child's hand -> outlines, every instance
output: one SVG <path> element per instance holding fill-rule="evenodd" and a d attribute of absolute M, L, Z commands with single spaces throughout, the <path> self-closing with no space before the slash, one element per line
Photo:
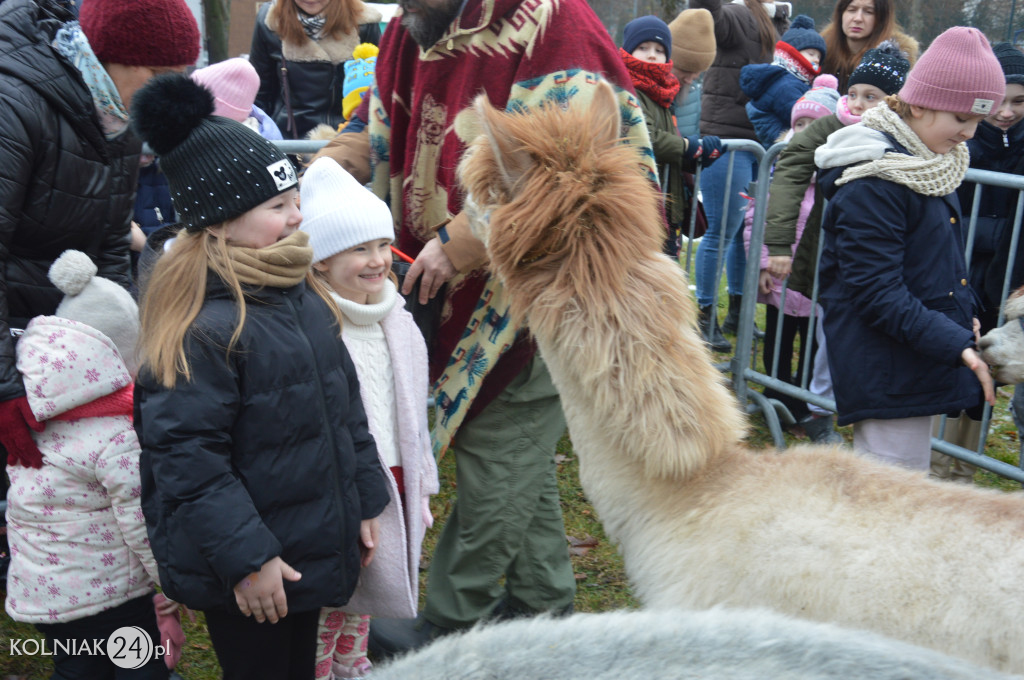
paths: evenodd
<path fill-rule="evenodd" d="M 991 405 L 995 404 L 995 396 L 994 383 L 988 366 L 974 348 L 965 348 L 962 353 L 962 359 L 965 365 L 973 371 L 977 377 L 983 388 L 985 401 Z"/>
<path fill-rule="evenodd" d="M 772 293 L 774 290 L 774 281 L 770 272 L 766 269 L 762 269 L 760 273 L 758 286 L 761 293 L 766 295 Z"/>
<path fill-rule="evenodd" d="M 261 623 L 268 619 L 272 624 L 287 615 L 287 603 L 282 580 L 297 581 L 301 578 L 301 574 L 292 568 L 279 557 L 274 557 L 263 565 L 260 571 L 252 573 L 237 584 L 234 588 L 237 605 L 244 616 L 252 616 Z"/>
<path fill-rule="evenodd" d="M 360 526 L 360 540 L 361 566 L 364 568 L 369 566 L 373 559 L 379 538 L 379 521 L 375 518 L 368 520 L 362 520 Z"/>
<path fill-rule="evenodd" d="M 976 343 L 980 343 L 981 337 L 980 333 L 981 327 L 980 320 L 976 317 L 972 317 L 972 328 L 974 335 Z"/>
<path fill-rule="evenodd" d="M 769 256 L 768 261 L 768 271 L 775 277 L 779 279 L 785 279 L 791 273 L 792 261 L 791 256 Z"/>

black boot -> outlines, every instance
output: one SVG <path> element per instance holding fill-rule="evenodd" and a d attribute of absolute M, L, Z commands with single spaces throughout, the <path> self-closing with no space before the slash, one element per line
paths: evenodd
<path fill-rule="evenodd" d="M 732 351 L 732 345 L 722 334 L 717 322 L 717 316 L 712 305 L 700 307 L 699 326 L 700 331 L 705 341 L 713 351 L 726 353 Z"/>
<path fill-rule="evenodd" d="M 724 333 L 735 335 L 738 329 L 740 310 L 742 302 L 742 295 L 729 295 L 729 303 L 727 315 L 725 320 L 721 326 L 721 331 Z M 753 329 L 753 337 L 757 339 L 764 339 L 764 332 L 759 329 L 755 325 Z"/>

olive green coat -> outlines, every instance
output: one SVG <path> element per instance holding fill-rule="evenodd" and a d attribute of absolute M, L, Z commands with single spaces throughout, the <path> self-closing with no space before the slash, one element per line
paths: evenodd
<path fill-rule="evenodd" d="M 666 194 L 666 209 L 669 223 L 673 225 L 681 224 L 685 220 L 687 204 L 685 199 L 683 173 L 695 171 L 695 162 L 684 158 L 687 148 L 687 140 L 679 136 L 673 118 L 671 109 L 660 106 L 644 93 L 636 91 L 643 111 L 660 179 Z M 664 173 L 667 169 L 668 175 L 667 188 L 664 184 Z"/>
<path fill-rule="evenodd" d="M 796 237 L 796 223 L 805 193 L 817 169 L 814 162 L 814 154 L 817 148 L 825 143 L 829 135 L 844 126 L 835 115 L 829 115 L 818 119 L 805 129 L 793 137 L 778 158 L 771 181 L 764 240 L 769 256 L 790 256 Z M 811 298 L 817 263 L 818 248 L 824 200 L 820 192 L 816 192 L 813 207 L 809 215 L 794 257 L 788 287 Z"/>

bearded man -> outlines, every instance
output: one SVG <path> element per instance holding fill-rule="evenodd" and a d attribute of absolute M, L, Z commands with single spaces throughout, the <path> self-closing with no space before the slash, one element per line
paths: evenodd
<path fill-rule="evenodd" d="M 544 105 L 587 104 L 601 79 L 613 83 L 621 103 L 624 143 L 637 146 L 637 163 L 655 181 L 653 158 L 643 116 L 617 49 L 585 0 L 399 0 L 402 11 L 386 30 L 364 119 L 368 121 L 372 187 L 379 196 L 389 199 L 397 229 L 397 247 L 415 257 L 402 287 L 408 296 L 419 279 L 419 302 L 425 304 L 440 292 L 438 329 L 429 352 L 437 405 L 433 447 L 439 456 L 450 448 L 456 459 L 458 496 L 430 563 L 424 611 L 416 621 L 373 621 L 370 640 L 382 652 L 397 652 L 490 617 L 571 611 L 576 586 L 567 548 L 556 480 L 555 448 L 566 427 L 558 395 L 527 329 L 510 324 L 502 285 L 487 273 L 485 246 L 471 234 L 454 172 L 473 134 L 465 122 L 467 109 L 481 92 L 497 107 L 524 113 Z M 367 161 L 354 152 L 353 135 L 342 134 L 323 151 L 351 169 Z"/>

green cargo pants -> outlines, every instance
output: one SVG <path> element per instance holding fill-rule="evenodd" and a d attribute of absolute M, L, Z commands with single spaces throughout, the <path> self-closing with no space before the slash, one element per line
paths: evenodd
<path fill-rule="evenodd" d="M 464 628 L 489 615 L 502 600 L 512 609 L 528 611 L 565 610 L 574 602 L 575 583 L 565 535 L 556 478 L 555 447 L 567 428 L 558 395 L 543 360 L 537 355 L 494 401 L 459 430 L 451 448 L 456 460 L 457 498 L 437 544 L 429 568 L 424 616 L 433 624 L 447 628 Z"/>

